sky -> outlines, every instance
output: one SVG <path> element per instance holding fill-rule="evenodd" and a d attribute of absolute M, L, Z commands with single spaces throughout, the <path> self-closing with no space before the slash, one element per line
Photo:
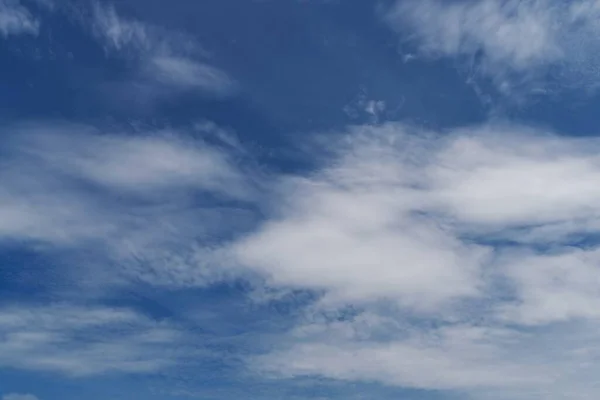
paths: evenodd
<path fill-rule="evenodd" d="M 586 400 L 600 397 L 600 142 L 597 111 L 600 104 L 600 1 L 594 0 L 117 0 L 0 0 L 0 400 L 238 399 L 259 400 Z"/>

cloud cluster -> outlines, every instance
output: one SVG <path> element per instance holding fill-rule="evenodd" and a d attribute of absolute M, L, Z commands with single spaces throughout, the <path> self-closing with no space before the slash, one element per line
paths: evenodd
<path fill-rule="evenodd" d="M 331 143 L 332 156 L 321 169 L 308 176 L 282 177 L 272 217 L 256 231 L 235 243 L 231 250 L 242 265 L 262 272 L 272 285 L 323 292 L 320 302 L 309 310 L 305 321 L 283 338 L 279 350 L 253 360 L 256 367 L 270 374 L 289 376 L 318 375 L 336 379 L 374 381 L 408 387 L 465 391 L 482 397 L 486 393 L 510 393 L 509 398 L 536 398 L 547 395 L 541 388 L 548 388 L 555 398 L 586 398 L 597 393 L 588 377 L 596 373 L 598 339 L 588 333 L 600 327 L 598 308 L 600 297 L 600 261 L 597 243 L 589 236 L 598 232 L 599 194 L 594 184 L 600 177 L 599 142 L 594 138 L 567 138 L 515 126 L 484 126 L 440 134 L 420 131 L 397 123 L 374 127 L 357 127 Z"/>
<path fill-rule="evenodd" d="M 39 22 L 29 11 L 29 10 L 21 5 L 19 0 L 0 0 L 0 33 L 4 38 L 14 35 L 26 34 L 33 35 L 37 35 L 39 30 Z"/>
<path fill-rule="evenodd" d="M 321 294 L 292 330 L 280 337 L 273 351 L 247 360 L 254 370 L 277 376 L 317 375 L 336 379 L 374 381 L 414 388 L 456 390 L 483 398 L 586 398 L 594 395 L 598 341 L 593 334 L 600 326 L 600 253 L 596 237 L 600 223 L 600 193 L 594 183 L 600 179 L 599 141 L 595 138 L 570 138 L 512 125 L 478 126 L 439 134 L 396 123 L 353 127 L 343 134 L 322 137 L 315 141 L 325 156 L 311 172 L 280 176 L 261 183 L 262 197 L 254 196 L 258 175 L 241 167 L 232 156 L 239 145 L 209 145 L 178 132 L 158 132 L 132 135 L 101 132 L 86 127 L 61 125 L 13 127 L 3 146 L 0 232 L 4 240 L 27 240 L 61 249 L 102 249 L 128 276 L 156 285 L 183 287 L 233 279 L 245 274 L 261 277 L 269 289 L 306 290 Z M 134 341 L 133 334 L 179 342 L 174 331 L 162 337 L 163 327 L 130 311 L 54 306 L 47 308 L 3 309 L 0 315 L 5 338 L 0 361 L 23 368 L 57 370 L 65 373 L 140 372 L 163 368 L 180 358 L 160 358 L 153 341 Z M 75 338 L 94 338 L 105 330 L 120 333 L 108 343 L 70 341 Z M 221 200 L 199 206 L 197 200 L 207 195 Z M 254 211 L 258 205 L 266 214 L 257 226 Z M 232 240 L 213 242 L 219 231 Z M 223 207 L 222 200 L 243 206 Z M 67 347 L 70 357 L 56 353 Z M 87 263 L 105 262 L 87 257 Z"/>
<path fill-rule="evenodd" d="M 77 276 L 99 285 L 142 281 L 155 287 L 186 288 L 252 276 L 256 295 L 308 291 L 315 296 L 290 330 L 277 337 L 272 350 L 247 359 L 250 368 L 266 375 L 281 377 L 316 376 L 342 380 L 377 382 L 405 387 L 453 391 L 480 399 L 589 399 L 598 397 L 600 306 L 600 139 L 592 137 L 573 138 L 515 125 L 483 125 L 435 133 L 398 123 L 357 126 L 316 138 L 317 154 L 323 155 L 312 170 L 265 177 L 244 166 L 244 150 L 213 125 L 198 126 L 213 136 L 207 141 L 188 131 L 116 132 L 67 123 L 5 125 L 0 153 L 0 241 L 30 245 L 85 262 Z M 593 66 L 600 3 L 589 0 L 562 2 L 547 0 L 465 1 L 407 0 L 397 3 L 385 18 L 391 26 L 413 39 L 424 55 L 468 58 L 501 85 L 515 75 L 531 77 L 555 69 L 563 79 L 591 79 L 597 76 Z M 0 306 L 0 367 L 59 372 L 69 376 L 154 372 L 185 362 L 195 355 L 186 345 L 197 344 L 178 327 L 123 308 L 63 304 L 25 305 Z M 197 89 L 219 95 L 230 93 L 233 82 L 225 73 L 205 62 L 194 40 L 119 16 L 114 8 L 95 5 L 92 28 L 107 50 L 132 61 L 143 81 L 172 89 Z M 37 32 L 38 24 L 18 1 L 0 0 L 0 31 L 4 36 Z M 373 101 L 360 104 L 377 124 L 386 104 Z M 32 396 L 11 394 L 3 400 L 30 400 Z"/>
<path fill-rule="evenodd" d="M 141 79 L 157 85 L 157 89 L 186 90 L 197 90 L 218 96 L 230 95 L 236 86 L 233 80 L 223 71 L 201 60 L 203 56 L 203 52 L 192 38 L 185 35 L 169 31 L 134 20 L 125 19 L 118 14 L 113 6 L 105 6 L 97 2 L 94 8 L 92 25 L 96 36 L 100 39 L 107 50 L 132 58 L 139 63 L 139 74 Z"/>
<path fill-rule="evenodd" d="M 68 251 L 86 249 L 86 264 L 105 263 L 106 253 L 122 274 L 156 285 L 180 288 L 233 279 L 245 274 L 262 278 L 268 289 L 305 290 L 321 294 L 292 330 L 280 337 L 273 351 L 248 360 L 252 368 L 270 375 L 285 376 L 317 375 L 337 379 L 375 381 L 407 387 L 456 390 L 490 399 L 492 394 L 527 399 L 546 396 L 540 386 L 559 396 L 584 399 L 597 393 L 593 386 L 599 341 L 592 333 L 600 326 L 600 253 L 596 237 L 600 223 L 600 194 L 595 184 L 600 178 L 599 140 L 595 138 L 571 138 L 513 125 L 485 125 L 441 133 L 428 132 L 398 123 L 352 127 L 342 134 L 320 137 L 315 141 L 324 157 L 313 171 L 269 178 L 261 183 L 258 175 L 234 161 L 240 145 L 223 142 L 211 145 L 178 131 L 117 134 L 74 125 L 14 125 L 3 144 L 0 233 L 3 240 L 29 241 Z M 127 311 L 56 306 L 45 308 L 1 310 L 0 326 L 5 328 L 1 362 L 22 368 L 93 374 L 107 371 L 142 372 L 169 366 L 169 359 L 156 354 L 153 341 L 135 341 L 133 335 L 165 338 L 153 321 Z M 76 337 L 94 338 L 106 330 L 120 333 L 109 343 L 69 342 Z M 55 353 L 67 347 L 70 357 Z M 263 189 L 261 197 L 256 196 L 256 184 Z M 178 342 L 175 331 L 166 336 Z"/>
<path fill-rule="evenodd" d="M 484 287 L 482 267 L 489 264 L 496 248 L 485 241 L 510 241 L 520 248 L 529 249 L 537 243 L 555 243 L 560 248 L 576 236 L 597 229 L 600 210 L 597 206 L 600 194 L 593 183 L 600 178 L 599 142 L 595 139 L 567 139 L 513 127 L 486 127 L 457 131 L 447 135 L 415 132 L 401 125 L 389 124 L 380 127 L 357 127 L 340 143 L 335 145 L 334 161 L 313 176 L 284 178 L 280 183 L 278 205 L 274 218 L 252 235 L 237 243 L 234 250 L 245 263 L 260 268 L 278 283 L 327 289 L 347 299 L 396 298 L 418 307 L 435 306 L 453 299 L 478 295 Z"/>
<path fill-rule="evenodd" d="M 400 0 L 386 14 L 385 19 L 391 27 L 411 39 L 424 55 L 467 58 L 470 64 L 476 65 L 476 73 L 481 73 L 496 80 L 501 90 L 510 90 L 510 78 L 516 75 L 529 79 L 537 75 L 551 72 L 565 83 L 581 86 L 597 85 L 598 71 L 596 67 L 597 59 L 592 49 L 597 49 L 599 44 L 596 38 L 599 29 L 598 18 L 600 8 L 595 0 L 580 0 L 569 2 L 550 0 L 514 0 L 496 1 L 492 0 L 447 2 L 435 0 L 418 1 Z"/>

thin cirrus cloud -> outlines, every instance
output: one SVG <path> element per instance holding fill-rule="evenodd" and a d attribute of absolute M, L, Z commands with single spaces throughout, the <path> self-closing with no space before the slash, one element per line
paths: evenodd
<path fill-rule="evenodd" d="M 598 232 L 599 204 L 594 182 L 600 177 L 596 138 L 566 138 L 526 128 L 511 126 L 482 126 L 440 134 L 421 131 L 398 123 L 373 127 L 356 127 L 330 145 L 332 156 L 321 169 L 307 176 L 282 177 L 277 186 L 274 215 L 260 227 L 230 246 L 237 262 L 263 274 L 271 286 L 316 290 L 324 295 L 280 342 L 274 351 L 249 360 L 251 366 L 270 376 L 318 376 L 351 381 L 375 381 L 404 387 L 458 391 L 484 398 L 561 398 L 566 394 L 582 399 L 599 394 L 593 385 L 598 339 L 589 333 L 600 327 L 599 254 L 597 243 L 576 241 Z"/>
<path fill-rule="evenodd" d="M 216 94 L 221 95 L 225 95 L 229 93 L 234 85 L 233 81 L 222 71 L 216 68 L 206 64 L 193 61 L 187 58 L 181 57 L 158 56 L 152 59 L 151 63 L 147 67 L 147 73 L 159 82 L 176 87 L 185 88 L 192 88 L 207 89 Z"/>
<path fill-rule="evenodd" d="M 13 127 L 13 135 L 6 143 L 11 153 L 18 159 L 29 159 L 31 164 L 44 163 L 46 169 L 77 175 L 95 182 L 106 187 L 117 187 L 123 190 L 139 191 L 160 189 L 166 187 L 188 186 L 215 192 L 219 192 L 232 197 L 244 197 L 244 178 L 230 159 L 228 154 L 191 137 L 176 131 L 150 132 L 145 135 L 133 135 L 102 132 L 90 127 L 65 124 L 53 126 L 49 125 L 23 125 Z"/>
<path fill-rule="evenodd" d="M 102 130 L 87 126 L 53 122 L 8 125 L 1 147 L 0 238 L 2 242 L 59 253 L 64 261 L 78 264 L 72 269 L 53 266 L 53 278 L 63 282 L 78 279 L 78 299 L 95 297 L 82 287 L 89 284 L 104 290 L 111 285 L 142 281 L 158 287 L 204 286 L 216 280 L 223 280 L 228 271 L 211 269 L 209 257 L 217 257 L 197 244 L 208 238 L 214 241 L 224 227 L 236 227 L 247 216 L 235 206 L 227 207 L 220 202 L 240 204 L 252 201 L 254 190 L 241 166 L 231 160 L 237 153 L 236 143 L 212 124 L 199 125 L 195 131 L 176 130 L 128 133 Z M 6 302 L 0 306 L 0 367 L 42 372 L 51 372 L 72 378 L 104 375 L 145 374 L 177 368 L 189 362 L 197 362 L 205 355 L 197 353 L 198 343 L 191 349 L 187 330 L 165 318 L 158 321 L 133 309 L 98 305 L 80 305 L 57 301 L 46 304 L 16 303 Z M 204 129 L 219 137 L 210 145 L 199 138 Z"/>
<path fill-rule="evenodd" d="M 0 345 L 0 366 L 29 370 L 58 372 L 73 377 L 78 377 L 110 373 L 146 373 L 156 371 L 173 364 L 178 357 L 185 358 L 182 351 L 182 333 L 165 322 L 157 322 L 131 310 L 102 307 L 59 305 L 40 306 L 7 306 L 0 308 L 1 333 L 4 339 Z"/>
<path fill-rule="evenodd" d="M 39 400 L 37 396 L 30 394 L 9 393 L 9 394 L 4 395 L 1 400 Z"/>
<path fill-rule="evenodd" d="M 93 15 L 93 31 L 107 49 L 137 60 L 139 64 L 139 78 L 145 80 L 161 87 L 176 90 L 198 90 L 218 96 L 227 96 L 235 90 L 236 83 L 224 71 L 204 61 L 200 61 L 204 53 L 193 39 L 185 35 L 169 31 L 134 20 L 129 20 L 121 17 L 113 6 L 106 6 L 96 3 Z"/>
<path fill-rule="evenodd" d="M 197 241 L 223 233 L 223 227 L 238 226 L 248 217 L 242 206 L 256 195 L 253 185 L 231 158 L 234 153 L 192 138 L 190 132 L 172 131 L 138 133 L 134 135 L 103 132 L 86 126 L 63 124 L 27 124 L 11 127 L 2 146 L 2 174 L 0 236 L 7 239 L 46 244 L 69 250 L 91 249 L 117 261 L 124 273 L 166 284 L 184 281 L 192 285 L 205 279 L 198 257 Z M 172 267 L 177 263 L 179 269 L 165 269 L 163 264 L 168 261 Z M 222 200 L 230 202 L 230 206 L 221 205 Z"/>
<path fill-rule="evenodd" d="M 477 71 L 495 80 L 501 90 L 510 90 L 510 80 L 516 76 L 531 78 L 553 71 L 553 75 L 568 85 L 585 86 L 596 84 L 598 76 L 596 55 L 589 48 L 598 48 L 597 34 L 600 27 L 598 20 L 600 9 L 597 2 L 590 0 L 567 2 L 551 0 L 468 1 L 448 2 L 433 0 L 419 1 L 401 0 L 384 15 L 389 26 L 404 35 L 416 45 L 422 54 L 431 56 L 460 57 L 479 61 L 475 63 Z"/>
<path fill-rule="evenodd" d="M 19 0 L 0 0 L 0 34 L 5 38 L 12 36 L 24 34 L 33 35 L 37 35 L 39 31 L 39 22 L 31 13 L 28 9 L 21 5 Z"/>

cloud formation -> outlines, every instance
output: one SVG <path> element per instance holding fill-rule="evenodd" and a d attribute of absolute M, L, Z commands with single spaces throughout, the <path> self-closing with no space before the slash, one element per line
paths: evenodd
<path fill-rule="evenodd" d="M 68 305 L 50 305 L 46 306 L 7 306 L 0 308 L 0 334 L 4 338 L 0 346 L 0 366 L 30 370 L 59 372 L 73 377 L 77 377 L 114 372 L 137 373 L 146 373 L 158 370 L 172 364 L 178 357 L 178 346 L 182 344 L 181 333 L 164 323 L 156 322 L 130 310 L 99 307 L 80 307 Z"/>
<path fill-rule="evenodd" d="M 417 132 L 401 125 L 388 124 L 381 127 L 357 127 L 337 145 L 333 162 L 313 176 L 284 178 L 278 191 L 284 195 L 277 202 L 276 217 L 257 232 L 238 244 L 235 250 L 246 263 L 258 266 L 280 283 L 331 289 L 347 297 L 406 297 L 409 304 L 434 305 L 459 297 L 477 294 L 480 289 L 481 267 L 489 262 L 493 249 L 485 240 L 510 240 L 518 245 L 529 246 L 536 242 L 561 244 L 582 233 L 595 229 L 600 211 L 595 205 L 600 195 L 593 184 L 600 176 L 597 138 L 571 139 L 508 126 L 459 130 L 447 135 Z"/>
<path fill-rule="evenodd" d="M 597 22 L 600 8 L 595 0 L 580 0 L 569 2 L 550 0 L 465 1 L 447 2 L 435 0 L 418 1 L 400 0 L 386 15 L 385 20 L 393 28 L 413 41 L 423 55 L 466 58 L 469 65 L 475 65 L 473 73 L 481 73 L 495 80 L 501 90 L 510 91 L 511 80 L 518 76 L 522 80 L 550 73 L 568 85 L 586 86 L 597 85 L 598 73 L 596 66 L 598 60 L 591 49 L 597 49 L 599 44 L 596 38 L 600 26 Z"/>
<path fill-rule="evenodd" d="M 37 397 L 31 394 L 25 394 L 9 393 L 11 394 L 7 394 L 2 397 L 2 400 L 39 400 Z"/>
<path fill-rule="evenodd" d="M 159 56 L 152 59 L 151 64 L 147 66 L 147 73 L 159 82 L 176 87 L 187 88 L 197 88 L 207 90 L 219 95 L 226 95 L 230 92 L 234 85 L 233 81 L 222 71 L 216 68 L 206 64 L 196 62 L 184 57 Z"/>
<path fill-rule="evenodd" d="M 276 208 L 269 222 L 231 247 L 239 263 L 263 273 L 271 285 L 314 290 L 324 295 L 306 314 L 306 319 L 282 339 L 279 350 L 252 360 L 257 369 L 278 376 L 323 376 L 336 379 L 373 381 L 413 388 L 456 390 L 480 396 L 503 393 L 512 398 L 561 398 L 565 395 L 584 399 L 597 393 L 588 377 L 595 374 L 597 339 L 588 333 L 599 327 L 598 303 L 600 298 L 598 245 L 594 240 L 584 243 L 577 241 L 598 231 L 599 203 L 594 183 L 600 178 L 597 138 L 568 138 L 516 126 L 484 126 L 440 134 L 421 131 L 398 123 L 373 127 L 356 127 L 330 143 L 332 157 L 309 176 L 282 177 L 277 190 Z"/>
<path fill-rule="evenodd" d="M 26 34 L 33 35 L 37 35 L 39 31 L 39 21 L 30 13 L 28 9 L 21 5 L 19 0 L 0 0 L 0 34 L 5 38 L 14 35 Z"/>
<path fill-rule="evenodd" d="M 198 243 L 210 234 L 213 238 L 226 227 L 242 225 L 246 214 L 237 203 L 243 203 L 254 197 L 254 188 L 231 158 L 236 150 L 226 151 L 227 144 L 211 146 L 191 136 L 203 132 L 160 131 L 131 134 L 104 132 L 89 127 L 65 124 L 28 125 L 9 127 L 2 148 L 3 156 L 1 173 L 3 184 L 0 190 L 0 238 L 52 245 L 67 250 L 88 249 L 107 255 L 129 274 L 166 283 L 183 279 L 190 284 L 204 281 L 203 270 L 195 262 Z M 178 260 L 181 270 L 177 273 L 159 268 L 168 259 L 172 265 Z M 222 201 L 230 202 L 230 206 L 221 205 Z"/>
<path fill-rule="evenodd" d="M 213 95 L 224 96 L 231 94 L 236 85 L 233 80 L 223 71 L 199 59 L 206 58 L 203 51 L 193 39 L 183 34 L 172 32 L 134 20 L 129 20 L 121 17 L 113 6 L 104 6 L 97 2 L 94 8 L 92 25 L 95 34 L 101 41 L 107 50 L 135 60 L 139 63 L 139 78 L 160 86 L 157 88 L 176 90 L 199 90 Z"/>
<path fill-rule="evenodd" d="M 209 145 L 174 131 L 131 135 L 102 132 L 79 126 L 18 126 L 3 144 L 2 238 L 39 242 L 61 249 L 101 249 L 112 256 L 121 274 L 155 285 L 176 288 L 211 284 L 247 276 L 261 277 L 268 290 L 307 290 L 320 295 L 291 330 L 279 338 L 271 352 L 247 359 L 252 370 L 274 376 L 321 376 L 345 380 L 372 381 L 412 388 L 455 390 L 485 398 L 536 398 L 557 398 L 566 393 L 576 399 L 593 396 L 597 340 L 591 333 L 600 326 L 599 251 L 594 236 L 598 231 L 600 212 L 596 182 L 600 177 L 599 141 L 595 138 L 570 138 L 514 125 L 485 125 L 442 133 L 428 132 L 398 123 L 351 127 L 345 133 L 316 140 L 323 156 L 318 167 L 309 173 L 282 175 L 259 184 L 264 196 L 253 195 L 258 175 L 231 161 L 240 144 Z M 178 357 L 162 357 L 152 341 L 136 341 L 130 327 L 140 337 L 154 337 L 155 322 L 125 310 L 54 306 L 29 309 L 3 309 L 0 317 L 7 332 L 3 363 L 26 369 L 57 370 L 67 374 L 150 371 L 182 362 Z M 71 337 L 96 337 L 90 318 L 119 332 L 110 345 L 88 342 L 68 344 Z M 205 194 L 245 205 L 237 207 L 190 207 L 186 199 L 190 193 Z M 265 220 L 256 226 L 255 205 L 266 211 Z M 58 354 L 57 342 L 71 349 L 68 358 Z M 215 231 L 233 239 L 214 242 Z M 240 218 L 249 221 L 240 231 Z M 87 257 L 87 263 L 103 262 Z M 187 343 L 173 336 L 174 343 Z"/>
<path fill-rule="evenodd" d="M 259 175 L 233 160 L 240 152 L 239 143 L 208 144 L 180 131 L 119 134 L 70 125 L 24 125 L 12 127 L 3 147 L 0 232 L 4 240 L 32 241 L 63 250 L 98 249 L 111 256 L 121 274 L 153 285 L 177 288 L 206 285 L 246 276 L 261 277 L 255 289 L 311 291 L 319 296 L 292 329 L 277 340 L 272 351 L 248 359 L 250 369 L 272 376 L 320 376 L 345 380 L 374 381 L 406 387 L 460 391 L 483 398 L 584 398 L 598 394 L 593 385 L 598 342 L 592 333 L 600 326 L 599 253 L 596 237 L 600 223 L 599 193 L 594 183 L 600 179 L 599 140 L 593 137 L 572 138 L 514 125 L 485 125 L 438 133 L 396 123 L 355 127 L 341 134 L 316 138 L 322 159 L 311 172 L 277 176 L 261 183 Z M 173 341 L 173 345 L 186 344 L 176 332 L 129 310 L 59 306 L 1 309 L 0 316 L 6 339 L 0 362 L 26 369 L 55 370 L 71 375 L 111 372 L 142 373 L 182 363 L 181 358 L 161 355 L 154 339 L 139 341 L 133 336 Z M 189 196 L 217 198 L 239 206 L 224 207 L 221 202 L 190 206 Z M 104 328 L 117 333 L 108 344 L 94 339 Z M 256 225 L 256 207 L 264 211 L 264 221 Z M 94 340 L 71 343 L 71 339 L 82 337 Z M 105 262 L 86 256 L 88 264 Z M 220 233 L 232 240 L 213 240 Z M 67 347 L 69 357 L 56 352 Z M 240 220 L 249 221 L 240 230 Z M 88 319 L 104 326 L 98 329 Z"/>
<path fill-rule="evenodd" d="M 600 306 L 600 140 L 596 137 L 565 137 L 542 129 L 495 123 L 434 132 L 401 123 L 380 123 L 387 113 L 385 101 L 363 99 L 345 111 L 370 117 L 372 124 L 315 136 L 311 154 L 312 168 L 285 173 L 250 168 L 252 155 L 213 123 L 197 124 L 197 129 L 121 130 L 63 123 L 4 124 L 0 152 L 0 245 L 35 250 L 36 256 L 60 259 L 51 275 L 77 292 L 60 302 L 62 286 L 46 304 L 4 300 L 0 303 L 0 367 L 56 373 L 72 378 L 114 374 L 155 374 L 196 363 L 188 372 L 196 379 L 198 370 L 219 374 L 238 373 L 239 357 L 260 377 L 329 379 L 441 391 L 482 400 L 593 399 L 598 397 Z M 508 93 L 514 80 L 552 76 L 578 85 L 597 78 L 596 61 L 599 3 L 589 0 L 562 2 L 547 0 L 466 1 L 404 0 L 390 10 L 385 20 L 420 49 L 420 55 L 463 59 Z M 106 51 L 134 69 L 136 83 L 170 91 L 197 90 L 219 96 L 230 94 L 236 83 L 212 63 L 191 37 L 120 16 L 115 8 L 97 3 L 92 14 L 92 30 Z M 0 35 L 37 34 L 40 23 L 16 0 L 0 0 Z M 278 312 L 277 318 L 248 313 L 256 304 L 205 306 L 229 296 L 247 296 Z M 137 306 L 162 315 L 162 319 L 122 306 L 100 305 L 128 303 L 121 290 L 131 294 Z M 131 292 L 141 288 L 173 302 L 168 306 Z M 6 394 L 2 400 L 37 400 L 32 394 Z M 218 361 L 208 363 L 197 350 L 208 347 Z M 224 397 L 218 384 L 208 389 Z M 13 265 L 5 264 L 10 282 Z"/>

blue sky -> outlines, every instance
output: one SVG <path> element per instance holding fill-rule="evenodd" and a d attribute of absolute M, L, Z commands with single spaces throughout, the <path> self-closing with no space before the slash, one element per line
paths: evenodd
<path fill-rule="evenodd" d="M 593 0 L 352 0 L 227 0 L 208 2 L 185 0 L 0 0 L 0 400 L 210 399 L 548 400 L 597 398 L 600 318 L 600 164 L 597 113 L 600 102 L 600 2 Z"/>

